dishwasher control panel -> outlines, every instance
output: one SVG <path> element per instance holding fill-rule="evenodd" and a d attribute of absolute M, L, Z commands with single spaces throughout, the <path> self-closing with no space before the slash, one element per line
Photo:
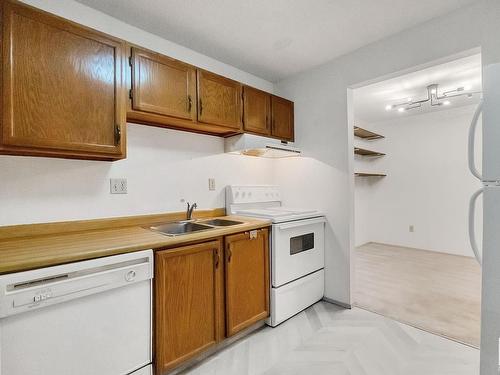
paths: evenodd
<path fill-rule="evenodd" d="M 33 302 L 36 303 L 47 300 L 47 299 L 52 297 L 52 290 L 49 288 L 36 292 L 33 298 Z"/>
<path fill-rule="evenodd" d="M 58 266 L 0 276 L 0 318 L 47 306 L 106 291 L 153 278 L 153 250 L 146 250 L 127 254 L 123 254 Z"/>

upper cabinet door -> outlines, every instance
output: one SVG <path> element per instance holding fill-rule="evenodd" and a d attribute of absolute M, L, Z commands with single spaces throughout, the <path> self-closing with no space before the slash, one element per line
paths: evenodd
<path fill-rule="evenodd" d="M 135 48 L 132 48 L 132 109 L 182 119 L 196 121 L 196 69 L 189 65 L 167 57 Z"/>
<path fill-rule="evenodd" d="M 226 78 L 209 72 L 198 69 L 198 121 L 203 123 L 227 127 L 237 130 L 241 130 L 242 120 L 242 85 L 238 82 Z"/>
<path fill-rule="evenodd" d="M 271 107 L 271 95 L 263 91 L 252 88 L 253 87 L 244 86 L 243 90 L 244 116 L 244 131 L 247 132 L 256 133 L 260 135 L 270 135 Z"/>
<path fill-rule="evenodd" d="M 3 83 L 2 129 L 0 147 L 0 152 L 27 155 L 42 155 L 112 160 L 125 157 L 125 95 L 123 77 L 125 58 L 125 44 L 119 40 L 16 2 L 2 1 L 3 33 L 2 37 Z"/>
<path fill-rule="evenodd" d="M 272 128 L 271 135 L 277 138 L 287 141 L 294 141 L 294 103 L 286 99 L 275 96 L 272 96 Z"/>

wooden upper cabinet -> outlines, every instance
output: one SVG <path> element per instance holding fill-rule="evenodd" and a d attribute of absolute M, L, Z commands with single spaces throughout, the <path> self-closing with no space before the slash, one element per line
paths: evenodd
<path fill-rule="evenodd" d="M 272 118 L 271 135 L 277 138 L 287 141 L 294 141 L 294 103 L 286 99 L 278 97 L 273 95 L 271 104 L 272 112 Z"/>
<path fill-rule="evenodd" d="M 243 120 L 244 127 L 244 131 L 266 136 L 270 134 L 271 108 L 271 94 L 265 92 L 248 86 L 244 86 L 243 90 L 244 122 Z"/>
<path fill-rule="evenodd" d="M 198 121 L 204 123 L 233 129 L 237 131 L 241 129 L 242 123 L 242 84 L 226 78 L 200 69 L 197 70 L 198 83 Z"/>
<path fill-rule="evenodd" d="M 226 295 L 226 333 L 228 337 L 236 333 L 269 316 L 269 292 L 270 288 L 269 277 L 269 258 L 268 229 L 263 229 L 225 237 L 225 267 L 226 283 L 225 287 Z"/>
<path fill-rule="evenodd" d="M 125 154 L 125 91 L 123 72 L 126 59 L 124 42 L 17 2 L 5 0 L 1 2 L 2 12 L 2 122 L 0 152 L 10 154 L 52 156 L 111 160 L 123 158 Z"/>
<path fill-rule="evenodd" d="M 189 65 L 161 55 L 132 47 L 131 57 L 132 73 L 132 97 L 132 110 L 147 112 L 159 115 L 192 121 L 196 121 L 196 69 Z"/>
<path fill-rule="evenodd" d="M 219 320 L 221 311 L 220 303 L 223 299 L 221 295 L 221 260 L 220 262 L 221 247 L 220 240 L 155 252 L 155 357 L 156 373 L 161 374 L 177 366 L 186 360 L 199 354 L 216 343 L 221 337 Z"/>

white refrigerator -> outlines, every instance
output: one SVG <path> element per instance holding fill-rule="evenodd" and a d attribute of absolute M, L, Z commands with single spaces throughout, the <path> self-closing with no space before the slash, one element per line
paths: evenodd
<path fill-rule="evenodd" d="M 478 260 L 482 263 L 482 307 L 481 320 L 481 375 L 492 375 L 500 373 L 499 359 L 500 317 L 500 64 L 492 64 L 483 68 L 483 100 L 475 114 L 469 137 L 469 166 L 473 175 L 483 182 L 483 187 L 471 197 L 469 221 L 469 231 L 471 239 L 471 244 Z M 481 172 L 476 166 L 474 159 L 474 134 L 476 134 L 477 120 L 482 112 L 483 151 Z M 477 247 L 474 231 L 475 202 L 482 196 L 483 202 L 483 219 L 482 250 Z"/>

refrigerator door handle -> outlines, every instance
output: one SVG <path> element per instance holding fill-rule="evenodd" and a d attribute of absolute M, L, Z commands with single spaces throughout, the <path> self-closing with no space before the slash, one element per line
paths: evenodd
<path fill-rule="evenodd" d="M 483 179 L 481 172 L 480 173 L 476 167 L 475 160 L 475 138 L 477 126 L 479 121 L 478 121 L 483 109 L 483 100 L 481 100 L 479 104 L 474 113 L 471 124 L 469 129 L 468 144 L 468 162 L 469 168 L 472 174 L 477 178 L 482 181 Z"/>
<path fill-rule="evenodd" d="M 469 238 L 471 246 L 477 261 L 481 266 L 482 262 L 481 255 L 477 244 L 475 232 L 475 222 L 476 206 L 477 200 L 483 193 L 485 189 L 481 188 L 472 195 L 470 199 L 469 206 L 468 228 L 469 232 Z"/>

